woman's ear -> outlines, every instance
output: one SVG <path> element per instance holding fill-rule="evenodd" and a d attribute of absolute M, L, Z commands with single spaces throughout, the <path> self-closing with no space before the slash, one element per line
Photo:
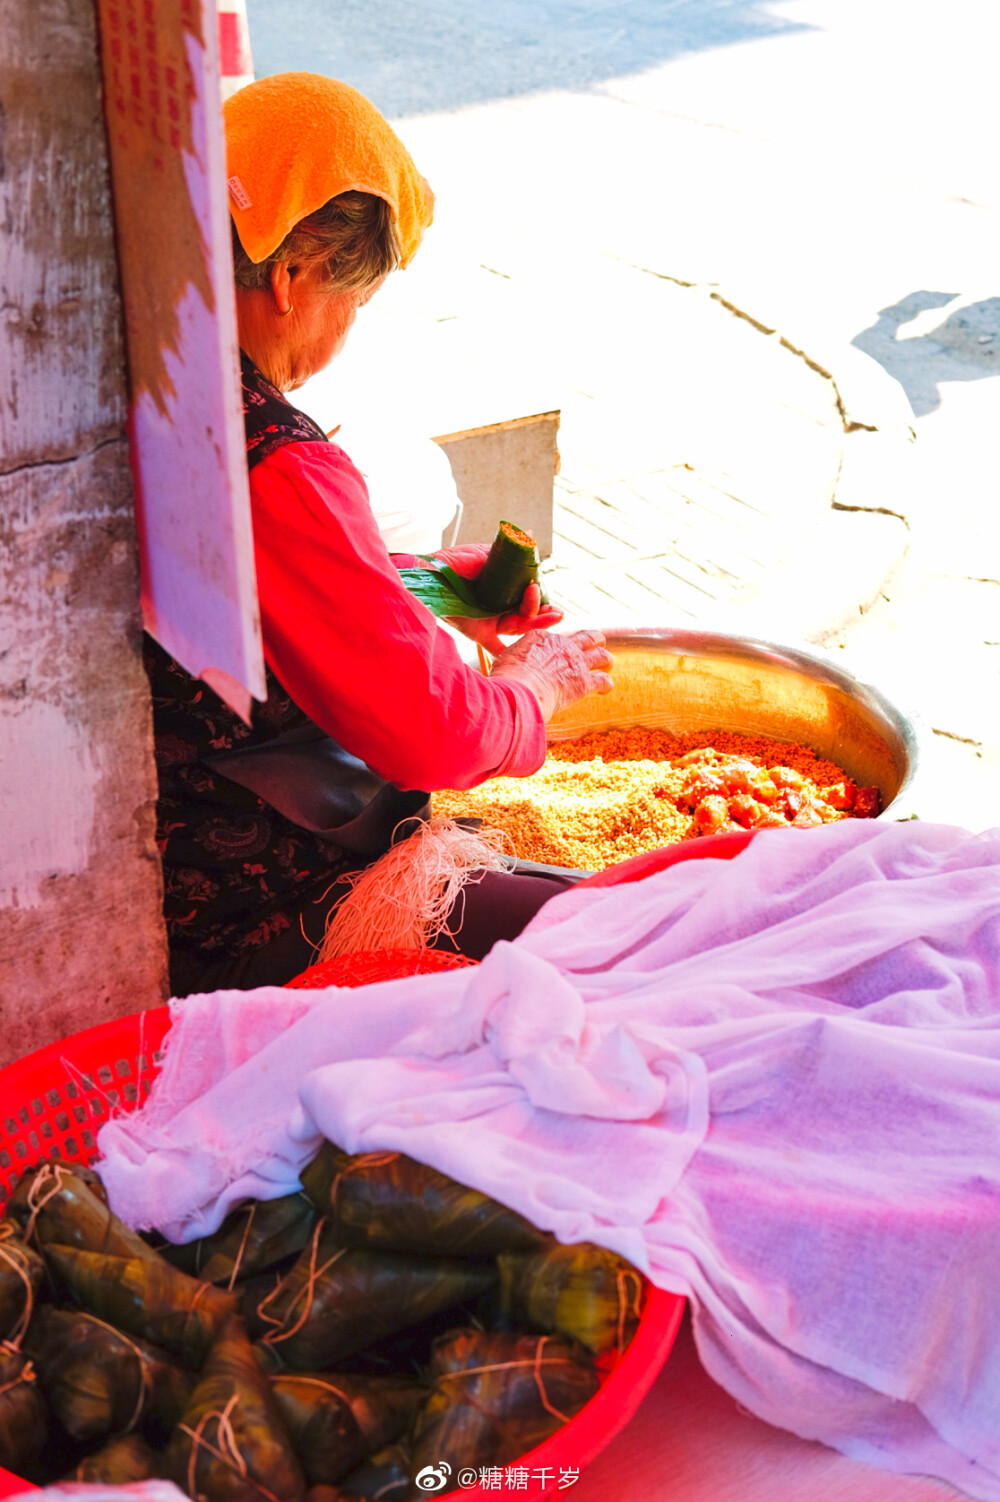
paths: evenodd
<path fill-rule="evenodd" d="M 272 266 L 271 275 L 271 287 L 277 311 L 284 316 L 291 312 L 293 307 L 291 283 L 292 277 L 292 268 L 283 263 L 277 263 Z"/>

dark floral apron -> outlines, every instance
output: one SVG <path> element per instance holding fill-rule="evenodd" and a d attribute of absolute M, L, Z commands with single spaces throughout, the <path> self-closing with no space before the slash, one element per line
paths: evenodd
<path fill-rule="evenodd" d="M 204 759 L 242 747 L 260 746 L 312 722 L 287 694 L 269 666 L 266 671 L 267 699 L 254 705 L 249 727 L 202 681 L 193 677 L 147 635 L 144 639 L 144 660 L 151 687 L 158 778 L 157 837 L 163 863 L 165 916 L 170 947 L 218 960 L 264 946 L 298 922 L 300 908 L 358 862 L 328 837 L 300 828 L 246 788 L 212 771 Z M 241 359 L 247 458 L 250 469 L 280 447 L 299 441 L 328 441 L 316 423 L 295 409 L 244 354 Z"/>

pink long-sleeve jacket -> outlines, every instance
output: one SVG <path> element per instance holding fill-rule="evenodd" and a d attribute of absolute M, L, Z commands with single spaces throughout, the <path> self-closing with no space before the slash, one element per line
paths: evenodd
<path fill-rule="evenodd" d="M 255 465 L 249 477 L 265 657 L 289 695 L 321 728 L 383 776 L 404 788 L 469 788 L 497 775 L 529 775 L 541 765 L 545 754 L 545 728 L 537 698 L 522 684 L 486 677 L 463 662 L 450 635 L 440 629 L 432 614 L 406 590 L 378 532 L 362 475 L 338 445 L 316 441 L 286 444 Z"/>

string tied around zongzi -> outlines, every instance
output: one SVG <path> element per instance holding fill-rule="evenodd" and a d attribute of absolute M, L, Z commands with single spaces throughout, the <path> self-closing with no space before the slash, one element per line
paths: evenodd
<path fill-rule="evenodd" d="M 234 1466 L 242 1478 L 247 1477 L 247 1464 L 237 1445 L 231 1415 L 239 1400 L 239 1393 L 233 1393 L 223 1410 L 210 1410 L 201 1416 L 194 1431 L 182 1422 L 177 1426 L 191 1438 L 192 1446 L 188 1470 L 187 1489 L 190 1496 L 196 1496 L 196 1472 L 199 1447 L 203 1447 L 228 1466 Z M 205 1438 L 204 1431 L 207 1424 L 214 1418 L 217 1422 L 217 1437 L 220 1445 L 228 1448 L 228 1455 Z"/>
<path fill-rule="evenodd" d="M 188 1338 L 188 1332 L 194 1319 L 197 1306 L 209 1290 L 213 1293 L 217 1292 L 213 1284 L 206 1281 L 200 1281 L 189 1305 L 186 1316 L 181 1337 L 181 1345 L 185 1344 Z"/>
<path fill-rule="evenodd" d="M 349 1395 L 335 1385 L 332 1381 L 325 1377 L 314 1376 L 300 1373 L 295 1373 L 294 1378 L 295 1383 L 299 1386 L 308 1386 L 315 1387 L 323 1391 L 328 1392 L 340 1400 L 348 1409 L 352 1409 L 352 1401 Z"/>
<path fill-rule="evenodd" d="M 231 1417 L 239 1401 L 239 1393 L 233 1393 L 222 1410 L 214 1409 L 203 1414 L 194 1429 L 182 1422 L 178 1426 L 192 1441 L 187 1474 L 187 1492 L 190 1497 L 198 1497 L 196 1486 L 199 1450 L 204 1449 L 229 1469 L 235 1470 L 241 1479 L 252 1485 L 269 1502 L 282 1502 L 249 1474 L 246 1461 L 239 1449 Z M 205 1436 L 205 1428 L 214 1419 L 217 1425 L 216 1436 L 219 1444 L 215 1445 Z"/>
<path fill-rule="evenodd" d="M 88 1319 L 107 1330 L 127 1347 L 136 1358 L 138 1375 L 137 1396 L 133 1412 L 127 1424 L 119 1432 L 127 1435 L 136 1427 L 145 1410 L 150 1393 L 150 1384 L 147 1372 L 147 1363 L 142 1351 L 126 1332 L 91 1314 Z"/>
<path fill-rule="evenodd" d="M 398 1152 L 384 1151 L 359 1155 L 345 1162 L 338 1168 L 330 1186 L 329 1197 L 329 1206 L 335 1220 L 337 1213 L 337 1194 L 342 1180 L 352 1173 L 361 1172 L 390 1166 L 404 1155 Z"/>
<path fill-rule="evenodd" d="M 30 1360 L 24 1359 L 23 1364 L 20 1369 L 14 1377 L 0 1385 L 0 1395 L 5 1393 L 23 1384 L 37 1383 L 37 1378 L 34 1366 Z M 2 1341 L 0 1345 L 0 1351 L 13 1356 L 21 1356 L 20 1348 L 8 1341 Z"/>
<path fill-rule="evenodd" d="M 285 1279 L 278 1283 L 257 1305 L 257 1315 L 262 1321 L 275 1327 L 262 1337 L 262 1343 L 271 1347 L 290 1339 L 306 1324 L 312 1311 L 317 1283 L 333 1265 L 345 1255 L 347 1248 L 339 1247 L 321 1266 L 317 1266 L 320 1237 L 327 1221 L 322 1217 L 317 1223 L 311 1238 L 309 1262 L 306 1280 L 281 1319 L 264 1312 L 267 1305 L 284 1289 Z M 300 1315 L 289 1328 L 285 1323 L 301 1298 L 303 1305 Z"/>
<path fill-rule="evenodd" d="M 640 1317 L 642 1307 L 643 1279 L 633 1268 L 618 1267 L 616 1279 L 618 1296 L 618 1314 L 616 1350 L 620 1357 L 626 1346 L 626 1324 L 630 1311 L 636 1320 Z"/>
<path fill-rule="evenodd" d="M 547 1393 L 541 1371 L 541 1367 L 568 1367 L 573 1365 L 572 1358 L 564 1356 L 543 1357 L 543 1349 L 549 1337 L 544 1335 L 538 1339 L 533 1359 L 516 1359 L 504 1362 L 487 1364 L 441 1373 L 435 1379 L 435 1387 L 446 1381 L 459 1380 L 491 1372 L 521 1369 L 531 1369 L 543 1408 L 562 1423 L 568 1423 L 570 1418 L 552 1404 Z"/>
<path fill-rule="evenodd" d="M 254 1219 L 259 1202 L 255 1201 L 250 1207 L 243 1233 L 235 1258 L 231 1274 L 226 1284 L 226 1291 L 232 1292 L 239 1275 Z"/>
<path fill-rule="evenodd" d="M 34 1286 L 26 1265 L 26 1257 L 18 1245 L 8 1246 L 4 1244 L 15 1237 L 14 1227 L 8 1222 L 3 1222 L 0 1226 L 0 1259 L 6 1263 L 23 1283 L 25 1288 L 25 1305 L 12 1329 L 8 1331 L 5 1345 L 17 1350 L 29 1325 L 34 1309 L 35 1294 Z"/>
<path fill-rule="evenodd" d="M 37 1245 L 36 1224 L 38 1217 L 49 1202 L 62 1192 L 65 1180 L 72 1179 L 71 1173 L 61 1165 L 47 1160 L 32 1181 L 27 1196 L 27 1203 L 30 1213 L 23 1232 L 23 1239 L 29 1244 L 34 1236 Z"/>

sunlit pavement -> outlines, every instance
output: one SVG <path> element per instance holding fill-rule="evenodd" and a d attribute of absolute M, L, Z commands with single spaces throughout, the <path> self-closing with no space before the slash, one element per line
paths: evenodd
<path fill-rule="evenodd" d="M 309 67 L 351 80 L 392 116 L 438 195 L 438 220 L 419 258 L 360 320 L 353 347 L 316 396 L 334 423 L 340 404 L 371 390 L 390 440 L 397 423 L 437 433 L 558 405 L 564 412 L 553 579 L 576 615 L 606 621 L 758 623 L 780 639 L 818 639 L 845 665 L 920 713 L 925 739 L 920 815 L 977 829 L 1000 823 L 1000 382 L 1000 303 L 995 101 L 984 60 L 998 56 L 1000 11 L 977 0 L 900 5 L 894 0 L 815 0 L 767 5 L 741 0 L 611 4 L 389 0 L 249 0 L 257 72 Z M 631 1425 L 567 1493 L 582 1502 L 925 1502 L 958 1495 L 934 1483 L 886 1475 L 772 1429 L 744 1413 L 699 1370 L 688 1332 Z"/>
<path fill-rule="evenodd" d="M 257 72 L 311 66 L 354 81 L 391 115 L 438 194 L 438 220 L 417 262 L 366 313 L 325 395 L 335 422 L 339 392 L 375 391 L 389 434 L 398 419 L 438 432 L 559 405 L 564 413 L 553 582 L 577 619 L 729 622 L 734 603 L 773 638 L 815 640 L 922 718 L 926 744 L 920 815 L 981 828 L 1000 821 L 1000 538 L 994 438 L 1000 427 L 997 181 L 989 90 L 974 83 L 976 59 L 996 54 L 998 13 L 974 0 L 940 7 L 875 3 L 520 4 L 390 3 L 331 7 L 325 0 L 250 1 Z M 906 562 L 885 580 L 908 540 Z"/>

